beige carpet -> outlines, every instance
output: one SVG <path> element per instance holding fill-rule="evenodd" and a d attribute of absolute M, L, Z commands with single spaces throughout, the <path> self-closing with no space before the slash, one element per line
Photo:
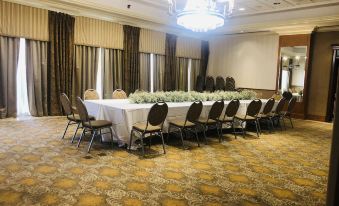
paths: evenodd
<path fill-rule="evenodd" d="M 84 142 L 79 149 L 69 143 L 70 137 L 74 130 L 73 126 L 64 141 L 60 139 L 66 123 L 63 118 L 42 118 L 22 121 L 10 120 L 0 120 L 0 205 L 147 205 L 169 205 L 173 206 L 188 205 L 315 205 L 325 205 L 325 199 L 332 124 L 295 120 L 296 129 L 289 129 L 282 132 L 278 131 L 272 134 L 266 132 L 258 139 L 253 136 L 249 136 L 244 139 L 240 137 L 235 140 L 232 135 L 226 135 L 226 140 L 221 144 L 215 139 L 209 139 L 209 144 L 199 148 L 193 143 L 190 150 L 183 150 L 177 146 L 167 146 L 168 153 L 164 155 L 154 155 L 146 159 L 141 159 L 137 153 L 130 153 L 116 147 L 112 150 L 110 146 L 96 143 L 90 155 L 85 152 L 88 142 Z M 151 150 L 162 152 L 160 145 L 154 145 Z"/>

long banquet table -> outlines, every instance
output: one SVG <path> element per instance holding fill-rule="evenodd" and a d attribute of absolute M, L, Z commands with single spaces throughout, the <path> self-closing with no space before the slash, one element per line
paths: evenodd
<path fill-rule="evenodd" d="M 150 109 L 153 104 L 136 104 L 130 103 L 128 99 L 120 100 L 115 100 L 110 99 L 106 100 L 86 100 L 85 103 L 89 114 L 94 116 L 100 120 L 107 120 L 113 122 L 113 131 L 114 141 L 117 141 L 121 146 L 129 143 L 130 133 L 132 126 L 136 123 L 142 122 L 146 122 L 148 113 Z M 168 114 L 166 120 L 164 124 L 164 132 L 167 132 L 168 126 L 168 121 L 175 119 L 185 119 L 185 117 L 189 107 L 193 102 L 187 102 L 175 103 L 167 103 L 169 108 Z M 201 116 L 206 118 L 210 109 L 214 101 L 206 101 L 202 103 L 204 104 L 203 109 Z M 241 100 L 239 109 L 237 114 L 245 114 L 247 107 L 251 100 Z M 224 112 L 227 105 L 228 105 L 229 101 L 225 101 Z M 262 109 L 267 101 L 267 100 L 262 100 L 263 104 Z M 108 137 L 104 137 L 104 140 L 110 141 Z"/>

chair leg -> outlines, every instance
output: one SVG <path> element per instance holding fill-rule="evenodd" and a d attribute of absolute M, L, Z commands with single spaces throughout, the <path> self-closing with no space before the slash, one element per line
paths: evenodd
<path fill-rule="evenodd" d="M 234 125 L 234 122 L 231 123 L 231 124 L 235 138 L 236 139 L 237 139 L 236 132 Z"/>
<path fill-rule="evenodd" d="M 77 127 L 71 141 L 72 145 L 73 143 L 75 138 L 78 130 L 80 126 L 81 123 L 79 123 L 78 122 Z"/>
<path fill-rule="evenodd" d="M 281 132 L 283 130 L 282 127 L 280 119 L 280 117 L 278 117 L 277 119 L 278 127 L 279 125 Z"/>
<path fill-rule="evenodd" d="M 101 129 L 99 129 L 100 143 L 104 143 L 103 142 L 102 132 Z"/>
<path fill-rule="evenodd" d="M 199 136 L 198 138 L 197 128 L 195 126 L 195 130 L 194 128 L 196 139 L 197 139 L 198 147 L 200 147 Z"/>
<path fill-rule="evenodd" d="M 71 121 L 68 121 L 67 125 L 63 134 L 63 135 L 61 139 L 65 139 L 64 138 L 67 131 Z"/>
<path fill-rule="evenodd" d="M 113 148 L 114 148 L 114 144 L 113 131 L 112 127 L 108 128 L 110 129 L 111 139 L 112 143 L 111 141 L 112 147 Z"/>
<path fill-rule="evenodd" d="M 152 143 L 151 139 L 153 135 L 153 133 L 151 133 L 149 137 L 149 148 L 151 148 L 151 141 Z"/>
<path fill-rule="evenodd" d="M 132 140 L 133 134 L 133 128 L 130 133 L 130 139 L 129 148 L 129 152 L 131 149 Z"/>
<path fill-rule="evenodd" d="M 82 133 L 78 141 L 77 148 L 79 148 L 81 142 L 83 137 L 84 136 L 86 132 L 86 128 L 84 128 Z"/>
<path fill-rule="evenodd" d="M 242 129 L 243 138 L 245 138 L 245 128 L 244 130 L 243 123 L 245 122 L 241 122 L 240 124 Z"/>
<path fill-rule="evenodd" d="M 282 120 L 284 126 L 285 131 L 286 130 L 285 117 L 283 115 Z"/>
<path fill-rule="evenodd" d="M 163 148 L 164 154 L 166 154 L 165 144 L 164 139 L 162 132 L 160 132 L 161 140 L 162 138 Z"/>
<path fill-rule="evenodd" d="M 179 128 L 181 140 L 182 142 L 182 148 L 185 149 L 184 145 L 183 132 L 181 128 Z"/>
<path fill-rule="evenodd" d="M 260 135 L 261 134 L 262 134 L 261 126 L 260 123 L 259 119 L 256 120 L 258 127 Z"/>
<path fill-rule="evenodd" d="M 292 123 L 292 118 L 290 116 L 289 118 L 291 125 L 291 127 L 294 128 L 293 121 Z"/>
<path fill-rule="evenodd" d="M 144 132 L 141 137 L 142 153 L 143 158 L 145 156 L 144 145 L 143 141 L 144 137 Z"/>
<path fill-rule="evenodd" d="M 202 125 L 203 129 L 204 141 L 207 146 L 207 142 L 206 131 L 206 126 L 204 125 Z"/>
<path fill-rule="evenodd" d="M 258 123 L 255 119 L 256 133 L 257 131 L 257 137 L 259 137 L 259 130 Z"/>
<path fill-rule="evenodd" d="M 94 139 L 97 135 L 96 136 L 97 131 L 93 131 L 93 134 L 90 142 L 88 148 L 87 153 L 89 153 L 91 149 Z"/>
<path fill-rule="evenodd" d="M 275 130 L 274 123 L 272 118 L 269 119 L 269 120 L 271 124 L 272 131 L 274 131 Z"/>
<path fill-rule="evenodd" d="M 219 131 L 218 124 L 216 124 L 216 128 L 218 135 L 219 139 L 219 143 L 221 143 L 221 136 Z"/>

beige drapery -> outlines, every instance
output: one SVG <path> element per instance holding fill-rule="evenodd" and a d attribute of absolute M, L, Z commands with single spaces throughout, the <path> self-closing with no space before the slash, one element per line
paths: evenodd
<path fill-rule="evenodd" d="M 150 69 L 151 65 L 150 58 L 150 54 L 148 53 L 140 53 L 140 88 L 138 89 L 145 91 L 150 91 Z"/>
<path fill-rule="evenodd" d="M 123 31 L 123 25 L 112 22 L 95 19 L 91 18 L 83 17 L 75 17 L 75 32 L 74 36 L 75 44 L 80 45 L 108 48 L 117 49 L 123 49 L 123 40 L 124 36 Z"/>
<path fill-rule="evenodd" d="M 19 51 L 19 45 L 20 39 L 18 38 L 6 37 L 0 36 L 0 108 L 6 108 L 6 117 L 15 117 L 17 112 L 16 103 L 16 76 L 18 63 Z"/>
<path fill-rule="evenodd" d="M 18 4 L 8 2 L 0 0 L 0 35 L 16 37 L 23 37 L 23 38 L 39 40 L 44 41 L 49 41 L 48 30 L 48 11 L 43 9 L 35 8 Z"/>
<path fill-rule="evenodd" d="M 26 64 L 27 82 L 27 86 L 28 98 L 30 114 L 37 117 L 46 116 L 48 115 L 47 96 L 47 49 L 48 43 L 46 42 L 31 40 L 26 40 Z"/>
<path fill-rule="evenodd" d="M 122 87 L 122 80 L 123 58 L 123 52 L 122 50 L 112 49 L 103 49 L 102 53 L 103 55 L 103 86 L 104 99 L 110 99 L 112 98 L 112 94 L 115 89 L 121 89 Z"/>
<path fill-rule="evenodd" d="M 188 84 L 188 71 L 189 59 L 187 58 L 177 58 L 176 61 L 176 90 L 179 91 L 187 91 L 188 87 L 187 88 Z"/>
<path fill-rule="evenodd" d="M 196 59 L 200 59 L 201 57 L 201 40 L 197 39 L 179 36 L 177 40 L 177 46 L 176 53 L 176 57 L 180 57 Z"/>
<path fill-rule="evenodd" d="M 196 82 L 198 75 L 201 75 L 201 61 L 198 59 L 192 59 L 191 62 L 191 70 L 190 81 L 191 79 L 190 84 L 190 90 L 193 91 L 195 90 L 196 86 Z"/>
<path fill-rule="evenodd" d="M 154 76 L 153 80 L 154 78 L 154 91 L 163 91 L 164 89 L 164 82 L 165 64 L 165 56 L 163 55 L 153 55 L 153 62 Z"/>
<path fill-rule="evenodd" d="M 82 46 L 76 45 L 75 48 L 74 58 L 75 57 L 74 63 L 75 61 L 75 66 L 74 70 L 75 74 L 73 75 L 74 79 L 73 81 L 74 85 L 73 87 L 74 91 L 73 94 L 75 94 L 74 97 L 78 96 L 82 98 L 84 93 L 87 89 L 95 89 L 96 87 L 96 80 L 98 68 L 99 50 L 100 49 L 96 47 Z"/>
<path fill-rule="evenodd" d="M 139 48 L 140 52 L 147 53 L 159 54 L 164 55 L 165 53 L 165 49 L 166 33 L 155 31 L 147 29 L 141 29 L 140 32 L 140 37 Z"/>

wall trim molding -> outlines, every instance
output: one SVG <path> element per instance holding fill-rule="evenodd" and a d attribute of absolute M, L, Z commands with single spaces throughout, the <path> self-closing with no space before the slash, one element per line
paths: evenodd
<path fill-rule="evenodd" d="M 316 115 L 307 114 L 306 119 L 308 120 L 312 120 L 317 121 L 326 122 L 326 116 Z"/>

